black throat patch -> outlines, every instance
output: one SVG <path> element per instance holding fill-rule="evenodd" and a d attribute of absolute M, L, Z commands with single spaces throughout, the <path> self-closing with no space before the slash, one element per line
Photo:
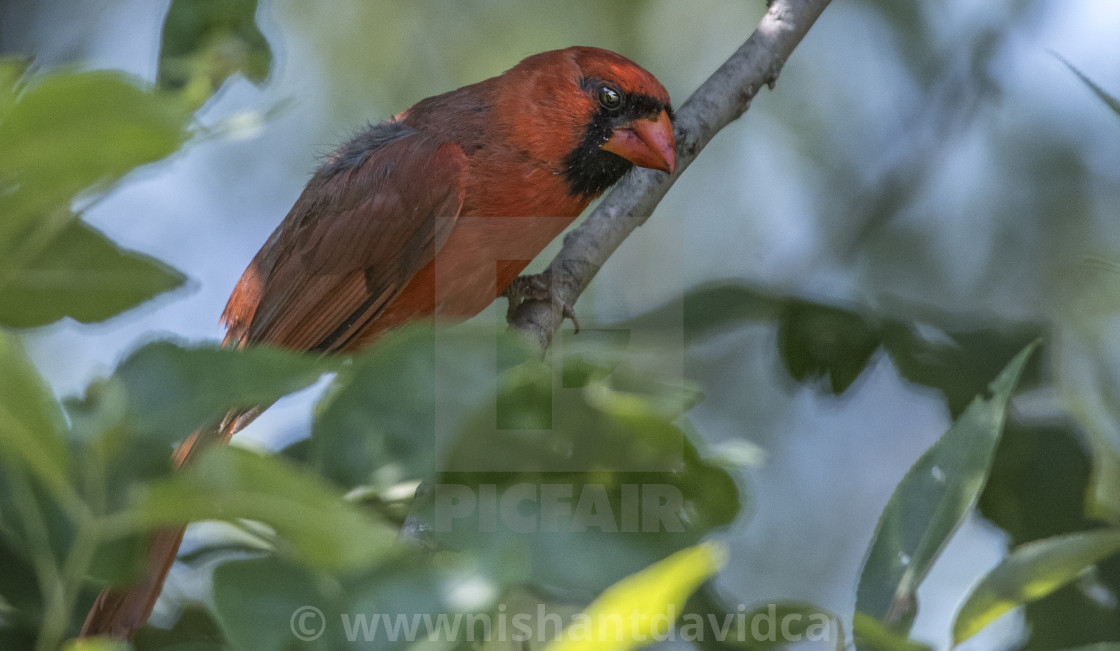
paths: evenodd
<path fill-rule="evenodd" d="M 564 159 L 565 170 L 564 175 L 572 196 L 595 197 L 617 182 L 635 166 L 631 162 L 615 154 L 601 149 L 617 128 L 623 127 L 637 119 L 654 117 L 663 110 L 668 112 L 672 119 L 672 109 L 666 104 L 648 95 L 624 94 L 621 106 L 613 111 L 601 106 L 588 125 L 580 142 Z M 585 79 L 580 85 L 590 92 L 604 82 L 597 79 Z"/>

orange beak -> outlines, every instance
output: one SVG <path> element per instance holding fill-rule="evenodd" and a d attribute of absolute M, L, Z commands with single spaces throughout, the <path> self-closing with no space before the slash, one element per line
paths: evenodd
<path fill-rule="evenodd" d="M 612 136 L 601 148 L 628 160 L 636 166 L 660 170 L 672 174 L 676 168 L 675 143 L 672 124 L 666 111 L 662 111 L 656 118 L 636 120 L 625 127 L 615 129 Z"/>

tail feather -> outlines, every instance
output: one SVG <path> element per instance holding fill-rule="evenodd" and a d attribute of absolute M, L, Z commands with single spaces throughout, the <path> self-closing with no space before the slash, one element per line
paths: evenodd
<path fill-rule="evenodd" d="M 131 640 L 135 634 L 147 621 L 161 592 L 166 577 L 175 560 L 186 528 L 186 524 L 157 530 L 150 539 L 144 573 L 140 579 L 128 586 L 104 589 L 93 604 L 82 627 L 80 637 L 107 636 L 121 640 Z M 227 443 L 232 436 L 250 423 L 265 407 L 257 407 L 252 409 L 231 411 L 222 421 L 201 428 L 193 433 L 175 449 L 172 458 L 177 468 L 190 462 L 211 445 Z"/>
<path fill-rule="evenodd" d="M 145 624 L 153 609 L 167 574 L 174 562 L 185 531 L 185 526 L 159 530 L 153 535 L 148 554 L 148 564 L 143 577 L 138 582 L 124 588 L 106 588 L 101 592 L 91 608 L 79 636 L 86 637 L 102 635 L 122 640 L 131 640 L 137 630 Z"/>

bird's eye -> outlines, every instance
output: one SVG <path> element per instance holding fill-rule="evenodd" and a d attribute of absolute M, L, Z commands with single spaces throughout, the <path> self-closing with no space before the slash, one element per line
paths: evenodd
<path fill-rule="evenodd" d="M 601 86 L 598 90 L 598 101 L 603 107 L 609 110 L 616 110 L 621 106 L 622 100 L 621 92 L 609 86 Z"/>

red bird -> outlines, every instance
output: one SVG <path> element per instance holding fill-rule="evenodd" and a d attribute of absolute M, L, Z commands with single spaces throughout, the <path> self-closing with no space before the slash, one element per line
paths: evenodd
<path fill-rule="evenodd" d="M 530 261 L 598 196 L 637 165 L 673 174 L 676 157 L 669 95 L 653 75 L 619 54 L 591 47 L 573 47 L 528 57 L 502 75 L 427 99 L 355 136 L 327 158 L 286 217 L 255 256 L 234 289 L 222 317 L 228 329 L 226 346 L 266 344 L 322 353 L 356 350 L 389 328 L 422 317 L 466 318 L 475 315 L 504 293 Z M 147 577 L 129 589 L 104 591 L 88 616 L 82 635 L 108 634 L 128 639 L 147 619 L 178 549 L 183 529 L 159 531 L 153 539 Z M 211 442 L 226 440 L 258 412 L 232 414 L 221 424 L 195 432 L 176 452 L 176 463 L 184 463 Z"/>

